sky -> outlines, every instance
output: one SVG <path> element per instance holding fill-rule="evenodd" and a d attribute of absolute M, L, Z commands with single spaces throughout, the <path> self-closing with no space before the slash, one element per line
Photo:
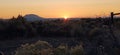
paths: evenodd
<path fill-rule="evenodd" d="M 41 17 L 50 18 L 52 18 L 65 17 L 63 16 L 68 17 L 93 17 L 104 16 L 108 16 L 110 12 L 120 12 L 120 0 L 0 0 L 0 18 L 11 18 L 13 16 L 17 17 L 19 14 L 25 16 L 23 15 L 30 14 L 35 14 Z"/>

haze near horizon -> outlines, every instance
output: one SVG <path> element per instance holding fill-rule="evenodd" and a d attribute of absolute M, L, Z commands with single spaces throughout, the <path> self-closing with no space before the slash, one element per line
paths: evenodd
<path fill-rule="evenodd" d="M 120 12 L 120 6 L 119 8 L 120 2 L 120 0 L 0 0 L 0 18 L 11 18 L 12 16 L 16 16 L 15 17 L 19 14 L 23 15 L 30 14 L 36 14 L 42 17 L 49 18 L 67 17 L 65 16 L 69 17 L 90 17 L 101 16 L 105 16 L 109 15 L 110 12 Z"/>

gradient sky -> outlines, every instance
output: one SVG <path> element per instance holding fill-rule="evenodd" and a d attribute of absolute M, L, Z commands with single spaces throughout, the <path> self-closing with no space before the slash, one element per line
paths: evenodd
<path fill-rule="evenodd" d="M 0 0 L 0 18 L 9 18 L 13 16 L 15 16 L 15 17 L 19 14 L 23 15 L 24 16 L 26 14 L 34 14 L 38 15 L 42 17 L 48 18 L 65 17 L 63 16 L 74 17 L 89 17 L 104 16 L 108 15 L 111 11 L 116 12 L 120 12 L 120 0 Z"/>

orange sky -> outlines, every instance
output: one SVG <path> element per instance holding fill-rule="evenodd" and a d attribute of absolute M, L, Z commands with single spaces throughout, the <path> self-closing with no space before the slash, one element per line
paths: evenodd
<path fill-rule="evenodd" d="M 25 15 L 26 14 L 34 14 L 38 15 L 42 17 L 49 18 L 54 18 L 67 16 L 70 17 L 90 17 L 103 16 L 108 15 L 111 11 L 116 12 L 120 12 L 120 0 L 0 0 L 0 18 L 11 18 L 13 16 L 17 16 L 19 14 Z"/>

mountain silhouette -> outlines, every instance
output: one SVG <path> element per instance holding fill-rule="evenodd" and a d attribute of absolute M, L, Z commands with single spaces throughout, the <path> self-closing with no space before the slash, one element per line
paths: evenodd
<path fill-rule="evenodd" d="M 28 21 L 37 21 L 44 20 L 44 18 L 34 14 L 27 14 L 23 17 Z"/>

